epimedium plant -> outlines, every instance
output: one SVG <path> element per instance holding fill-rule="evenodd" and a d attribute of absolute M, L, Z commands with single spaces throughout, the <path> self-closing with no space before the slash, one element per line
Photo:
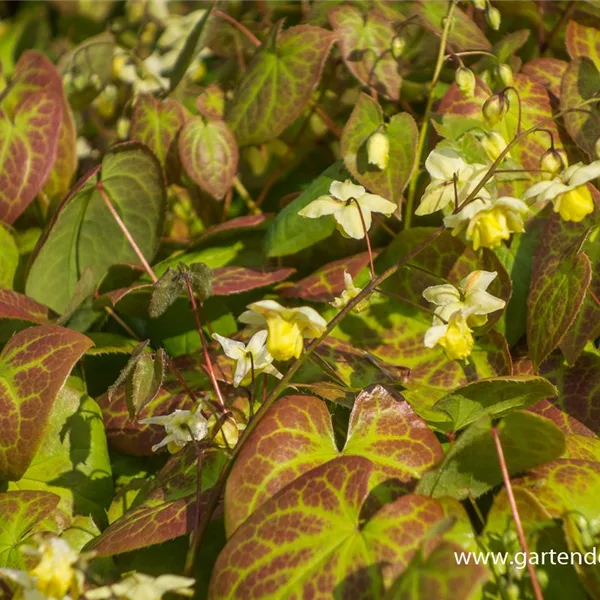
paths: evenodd
<path fill-rule="evenodd" d="M 600 449 L 597 404 L 600 400 L 600 192 L 599 68 L 600 15 L 596 2 L 382 1 L 346 2 L 129 2 L 34 2 L 8 6 L 0 33 L 3 90 L 0 96 L 0 346 L 0 592 L 16 600 L 208 598 L 502 599 L 600 598 L 598 564 L 539 562 L 543 551 L 597 553 L 600 542 Z M 502 552 L 507 561 L 459 561 L 458 554 Z"/>

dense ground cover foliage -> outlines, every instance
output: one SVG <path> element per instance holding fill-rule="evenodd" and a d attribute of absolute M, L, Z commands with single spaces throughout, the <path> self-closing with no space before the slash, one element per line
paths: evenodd
<path fill-rule="evenodd" d="M 17 600 L 206 598 L 210 599 L 315 598 L 407 600 L 600 598 L 600 565 L 578 556 L 596 555 L 600 542 L 600 241 L 600 3 L 585 1 L 263 1 L 196 2 L 151 0 L 3 2 L 0 41 L 0 597 Z M 505 561 L 458 561 L 460 552 L 497 552 Z"/>

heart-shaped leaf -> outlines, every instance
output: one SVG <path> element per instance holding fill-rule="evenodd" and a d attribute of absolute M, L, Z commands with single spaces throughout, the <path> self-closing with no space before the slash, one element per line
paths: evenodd
<path fill-rule="evenodd" d="M 496 419 L 517 408 L 526 408 L 540 400 L 552 398 L 557 395 L 557 390 L 549 381 L 541 377 L 523 376 L 503 377 L 481 380 L 460 387 L 438 401 L 433 408 L 448 415 L 452 422 L 452 430 L 457 431 L 476 421 L 484 415 L 489 415 Z"/>
<path fill-rule="evenodd" d="M 17 547 L 26 540 L 32 529 L 36 526 L 57 507 L 59 500 L 57 495 L 43 491 L 28 491 L 15 491 L 0 493 L 0 567 L 17 568 L 25 568 L 25 563 Z"/>
<path fill-rule="evenodd" d="M 136 97 L 131 120 L 130 138 L 143 144 L 152 150 L 163 167 L 165 166 L 175 140 L 185 121 L 185 112 L 180 103 L 173 99 L 169 99 L 161 102 L 150 94 L 141 94 Z"/>
<path fill-rule="evenodd" d="M 444 512 L 437 502 L 423 496 L 407 495 L 386 505 L 365 521 L 361 520 L 361 510 L 368 494 L 373 465 L 363 457 L 349 456 L 335 459 L 304 474 L 260 507 L 233 535 L 217 560 L 211 580 L 209 597 L 214 600 L 222 598 L 309 597 L 380 597 L 385 584 L 402 572 L 433 525 L 442 520 Z M 384 560 L 387 568 L 383 577 L 379 565 Z"/>
<path fill-rule="evenodd" d="M 388 17 L 374 9 L 363 15 L 358 7 L 345 4 L 332 8 L 329 12 L 329 18 L 332 26 L 338 37 L 338 41 L 344 62 L 348 68 L 361 83 L 390 99 L 395 101 L 399 101 L 402 78 L 400 71 L 400 65 L 391 52 L 391 42 L 395 35 L 392 22 Z"/>
<path fill-rule="evenodd" d="M 310 100 L 314 88 L 319 82 L 324 64 L 335 37 L 333 33 L 321 28 L 308 25 L 298 25 L 280 33 L 281 24 L 277 24 L 268 41 L 258 51 L 238 85 L 232 102 L 226 112 L 226 119 L 236 136 L 240 146 L 256 145 L 275 138 L 301 115 Z"/>
<path fill-rule="evenodd" d="M 0 411 L 3 423 L 3 434 L 0 443 L 0 479 L 17 480 L 25 473 L 40 445 L 51 410 L 57 395 L 76 362 L 91 345 L 91 341 L 79 332 L 51 325 L 31 327 L 14 335 L 4 347 L 0 356 Z"/>
<path fill-rule="evenodd" d="M 363 93 L 360 97 L 344 129 L 341 142 L 341 151 L 347 168 L 358 181 L 372 192 L 400 205 L 403 192 L 413 172 L 418 135 L 417 128 L 413 118 L 407 113 L 396 114 L 390 119 L 385 131 L 390 143 L 388 164 L 385 169 L 380 169 L 368 163 L 367 148 L 367 139 L 384 124 L 383 112 L 377 101 Z"/>
<path fill-rule="evenodd" d="M 100 282 L 112 264 L 119 262 L 139 263 L 139 260 L 109 211 L 97 187 L 100 182 L 113 206 L 125 224 L 147 260 L 151 260 L 157 248 L 162 229 L 166 200 L 165 185 L 160 164 L 148 149 L 136 143 L 127 143 L 115 147 L 104 156 L 101 168 L 96 169 L 78 183 L 59 208 L 52 222 L 38 246 L 26 283 L 27 295 L 47 305 L 60 314 L 64 312 L 79 280 L 86 269 L 91 269 L 95 282 Z M 56 261 L 56 256 L 69 257 L 68 261 Z"/>
<path fill-rule="evenodd" d="M 12 224 L 41 190 L 49 175 L 55 160 L 63 115 L 63 96 L 60 75 L 50 61 L 37 51 L 26 51 L 18 61 L 14 80 L 5 91 L 0 106 L 0 155 L 2 159 L 0 166 L 4 180 L 0 194 L 0 219 Z"/>
<path fill-rule="evenodd" d="M 336 447 L 330 414 L 324 402 L 312 396 L 286 396 L 277 402 L 263 418 L 243 448 L 228 479 L 225 498 L 226 528 L 230 534 L 268 499 L 300 475 L 340 455 Z M 435 436 L 412 410 L 405 400 L 389 393 L 379 385 L 371 391 L 365 391 L 357 397 L 350 419 L 347 441 L 342 452 L 343 456 L 359 456 L 368 458 L 373 464 L 372 487 L 389 479 L 406 483 L 418 477 L 441 458 L 441 447 Z M 281 459 L 285 448 L 285 460 Z"/>
<path fill-rule="evenodd" d="M 206 120 L 201 117 L 194 117 L 187 121 L 180 135 L 178 144 L 181 161 L 187 173 L 196 184 L 217 199 L 221 199 L 230 188 L 238 169 L 238 149 L 236 139 L 227 124 L 220 119 Z"/>

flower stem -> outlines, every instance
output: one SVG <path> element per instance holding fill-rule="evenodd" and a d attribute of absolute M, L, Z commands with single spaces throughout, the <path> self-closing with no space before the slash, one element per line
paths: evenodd
<path fill-rule="evenodd" d="M 443 64 L 445 60 L 446 48 L 449 32 L 452 22 L 452 17 L 458 0 L 452 0 L 449 6 L 440 40 L 440 45 L 436 64 L 433 77 L 430 86 L 430 90 L 420 130 L 412 177 L 410 182 L 407 196 L 406 209 L 404 217 L 404 229 L 409 229 L 411 225 L 412 215 L 419 173 L 419 167 L 424 148 L 431 113 L 435 97 L 434 91 L 439 79 Z"/>
<path fill-rule="evenodd" d="M 239 31 L 256 47 L 260 47 L 261 43 L 259 39 L 247 28 L 245 26 L 230 15 L 222 11 L 217 9 L 213 9 L 212 14 L 228 22 Z"/>
<path fill-rule="evenodd" d="M 96 187 L 112 216 L 140 261 L 146 272 L 155 284 L 158 280 L 158 279 L 127 227 L 120 217 L 109 197 L 101 181 L 96 184 Z"/>
<path fill-rule="evenodd" d="M 499 462 L 513 518 L 519 539 L 521 547 L 524 553 L 528 571 L 536 600 L 543 600 L 542 592 L 535 570 L 534 566 L 529 560 L 530 553 L 514 495 L 507 466 L 499 434 L 497 427 L 491 427 L 491 432 Z"/>
<path fill-rule="evenodd" d="M 238 194 L 246 204 L 251 214 L 255 215 L 262 214 L 260 207 L 255 203 L 247 190 L 237 175 L 233 180 L 233 186 Z"/>
<path fill-rule="evenodd" d="M 370 270 L 371 275 L 371 279 L 375 279 L 375 273 L 373 255 L 369 235 L 361 208 L 359 202 L 355 198 L 351 199 L 354 201 L 357 207 L 363 229 L 365 236 L 369 258 Z"/>

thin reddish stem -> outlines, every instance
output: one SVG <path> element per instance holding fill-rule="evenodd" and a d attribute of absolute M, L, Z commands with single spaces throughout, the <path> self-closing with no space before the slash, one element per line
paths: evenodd
<path fill-rule="evenodd" d="M 333 135 L 340 139 L 342 135 L 342 131 L 335 123 L 332 119 L 320 105 L 314 104 L 314 109 L 316 113 L 323 121 Z"/>
<path fill-rule="evenodd" d="M 188 278 L 186 276 L 185 281 L 194 316 L 197 331 L 200 337 L 202 348 L 208 373 L 214 390 L 222 410 L 226 411 L 225 403 L 215 374 L 213 365 L 208 351 L 208 347 L 199 315 L 198 307 L 194 293 Z"/>
<path fill-rule="evenodd" d="M 112 216 L 119 227 L 122 231 L 128 242 L 140 261 L 146 272 L 155 284 L 159 280 L 141 251 L 135 240 L 122 220 L 116 210 L 104 188 L 102 182 L 97 182 L 96 187 L 99 192 Z"/>
<path fill-rule="evenodd" d="M 248 29 L 245 26 L 230 15 L 222 11 L 217 9 L 213 9 L 212 14 L 228 22 L 242 33 L 254 46 L 258 47 L 262 46 L 260 40 Z"/>
<path fill-rule="evenodd" d="M 371 275 L 371 279 L 375 279 L 375 274 L 374 263 L 371 245 L 367 227 L 364 218 L 359 202 L 354 198 L 353 198 L 358 210 L 362 225 L 365 236 L 369 258 L 370 269 Z"/>
<path fill-rule="evenodd" d="M 528 571 L 530 576 L 532 586 L 536 600 L 543 600 L 542 591 L 533 565 L 528 558 L 530 553 L 514 495 L 507 466 L 499 434 L 497 427 L 492 427 L 491 432 L 499 462 L 511 510 L 521 547 L 524 553 Z"/>

